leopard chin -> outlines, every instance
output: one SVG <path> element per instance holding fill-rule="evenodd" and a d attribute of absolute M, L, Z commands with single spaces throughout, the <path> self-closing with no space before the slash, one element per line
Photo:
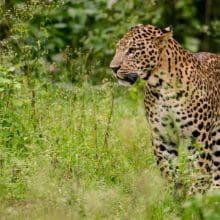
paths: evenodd
<path fill-rule="evenodd" d="M 130 82 L 120 79 L 118 79 L 119 86 L 120 85 L 128 87 L 132 85 Z"/>

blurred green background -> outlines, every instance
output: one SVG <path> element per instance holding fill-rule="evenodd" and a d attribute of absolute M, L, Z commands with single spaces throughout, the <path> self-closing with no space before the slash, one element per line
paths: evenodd
<path fill-rule="evenodd" d="M 81 78 L 81 71 L 79 67 L 79 62 L 83 59 L 84 66 L 87 70 L 87 75 L 92 83 L 101 83 L 104 78 L 111 78 L 111 74 L 107 69 L 110 61 L 114 53 L 115 44 L 130 27 L 139 23 L 146 24 L 151 24 L 161 27 L 165 27 L 171 24 L 174 28 L 174 37 L 178 41 L 186 48 L 195 52 L 200 51 L 205 51 L 218 52 L 220 48 L 220 0 L 214 0 L 119 0 L 60 0 L 56 1 L 48 0 L 41 1 L 37 0 L 29 0 L 25 1 L 19 0 L 3 0 L 1 8 L 0 33 L 0 39 L 1 51 L 10 49 L 10 53 L 14 50 L 11 61 L 14 64 L 21 60 L 21 56 L 26 56 L 24 59 L 27 61 L 27 53 L 29 53 L 28 59 L 34 61 L 37 57 L 43 58 L 50 63 L 45 64 L 49 67 L 49 72 L 52 72 L 54 80 L 63 80 L 64 78 L 72 82 L 79 82 Z M 60 66 L 66 65 L 68 73 L 58 71 Z M 90 71 L 92 67 L 96 71 Z M 54 63 L 57 65 L 49 66 Z"/>

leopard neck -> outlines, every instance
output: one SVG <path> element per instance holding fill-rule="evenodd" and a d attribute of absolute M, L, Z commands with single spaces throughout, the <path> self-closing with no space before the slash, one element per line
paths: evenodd
<path fill-rule="evenodd" d="M 197 60 L 194 56 L 192 52 L 186 50 L 178 43 L 173 39 L 169 39 L 164 47 L 161 52 L 161 55 L 159 59 L 159 63 L 156 69 L 151 72 L 150 76 L 147 80 L 149 87 L 160 92 L 161 88 L 172 88 L 176 89 L 189 87 L 189 85 L 192 81 L 192 74 L 195 78 L 196 71 L 196 67 L 199 65 Z"/>

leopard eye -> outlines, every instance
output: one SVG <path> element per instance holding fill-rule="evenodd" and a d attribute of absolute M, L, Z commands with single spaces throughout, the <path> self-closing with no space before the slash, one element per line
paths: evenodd
<path fill-rule="evenodd" d="M 129 54 L 134 53 L 135 52 L 135 48 L 129 48 L 127 52 Z"/>

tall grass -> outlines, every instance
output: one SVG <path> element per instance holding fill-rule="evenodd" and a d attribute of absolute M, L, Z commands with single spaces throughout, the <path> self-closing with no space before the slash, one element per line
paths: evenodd
<path fill-rule="evenodd" d="M 185 219 L 219 219 L 219 208 L 220 194 L 212 193 L 202 196 L 174 198 L 165 180 L 161 178 L 156 166 L 150 139 L 150 131 L 144 116 L 143 99 L 139 87 L 135 86 L 128 89 L 107 81 L 100 86 L 91 86 L 86 79 L 80 86 L 66 83 L 54 83 L 32 79 L 27 74 L 18 76 L 17 80 L 5 88 L 1 94 L 0 113 L 1 118 L 0 127 L 0 219 Z M 183 176 L 187 182 L 188 175 Z"/>

